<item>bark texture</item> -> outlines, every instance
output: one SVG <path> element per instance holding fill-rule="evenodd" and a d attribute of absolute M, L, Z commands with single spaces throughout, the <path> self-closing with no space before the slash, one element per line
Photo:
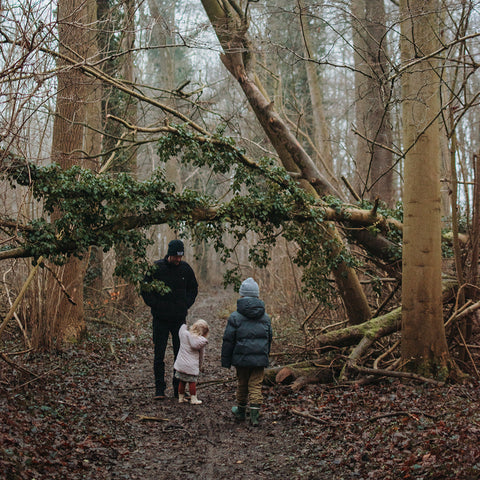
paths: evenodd
<path fill-rule="evenodd" d="M 34 343 L 38 347 L 50 348 L 54 345 L 59 345 L 67 337 L 77 338 L 85 329 L 83 303 L 83 280 L 85 273 L 85 261 L 72 256 L 63 267 L 52 267 L 53 275 L 49 276 L 45 293 L 46 307 L 44 325 L 39 325 L 34 335 Z M 83 149 L 84 136 L 86 79 L 81 70 L 65 65 L 63 61 L 59 60 L 57 99 L 52 142 L 52 161 L 66 168 L 76 165 L 82 165 L 84 161 Z M 74 52 L 77 61 L 82 62 L 86 58 L 88 50 L 88 31 L 85 27 L 89 13 L 86 2 L 82 0 L 61 0 L 58 4 L 59 52 L 70 55 Z M 54 212 L 52 219 L 59 218 L 62 212 Z"/>
<path fill-rule="evenodd" d="M 404 147 L 406 151 L 405 166 L 403 247 L 402 328 L 402 359 L 408 370 L 427 376 L 444 375 L 449 362 L 449 356 L 445 334 L 442 311 L 441 262 L 440 147 L 437 117 L 440 111 L 439 94 L 440 90 L 436 59 L 426 57 L 438 48 L 439 29 L 437 25 L 439 2 L 435 0 L 425 0 L 406 1 L 400 1 L 402 20 L 402 32 L 401 51 L 403 65 L 413 64 L 402 76 Z"/>
<path fill-rule="evenodd" d="M 352 0 L 351 4 L 355 67 L 356 113 L 356 126 L 358 135 L 356 156 L 357 164 L 357 188 L 362 197 L 373 200 L 378 197 L 391 207 L 397 196 L 393 186 L 393 179 L 392 134 L 389 106 L 391 86 L 386 82 L 388 70 L 387 66 L 385 12 L 384 0 Z"/>

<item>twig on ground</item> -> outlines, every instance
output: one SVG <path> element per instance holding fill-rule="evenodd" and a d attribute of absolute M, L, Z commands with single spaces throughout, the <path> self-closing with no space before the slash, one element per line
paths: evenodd
<path fill-rule="evenodd" d="M 302 412 L 295 409 L 291 409 L 291 412 L 302 417 L 310 419 L 319 423 L 325 424 L 328 425 L 331 423 L 327 421 L 305 412 Z"/>
<path fill-rule="evenodd" d="M 36 376 L 34 373 L 23 367 L 18 365 L 10 359 L 6 353 L 0 353 L 0 358 L 4 360 L 9 366 L 18 371 L 24 374 L 26 374 L 34 377 Z"/>
<path fill-rule="evenodd" d="M 120 363 L 120 360 L 115 351 L 113 344 L 110 341 L 109 343 L 109 347 L 112 354 L 118 363 Z"/>
<path fill-rule="evenodd" d="M 373 364 L 374 369 L 378 369 L 379 362 L 389 354 L 395 350 L 400 344 L 400 341 L 396 341 L 391 347 L 384 352 L 378 357 L 375 360 Z"/>
<path fill-rule="evenodd" d="M 158 422 L 169 421 L 169 419 L 160 417 L 151 416 L 139 415 L 141 414 L 137 415 L 138 418 L 143 421 L 154 421 Z"/>
<path fill-rule="evenodd" d="M 56 367 L 34 378 L 15 388 L 15 390 L 18 390 L 34 382 L 39 380 L 44 377 L 54 372 L 60 368 L 59 366 Z"/>
<path fill-rule="evenodd" d="M 30 348 L 21 351 L 13 352 L 8 352 L 8 354 L 10 357 L 19 355 L 23 355 L 32 351 L 33 349 L 33 347 L 28 347 Z"/>

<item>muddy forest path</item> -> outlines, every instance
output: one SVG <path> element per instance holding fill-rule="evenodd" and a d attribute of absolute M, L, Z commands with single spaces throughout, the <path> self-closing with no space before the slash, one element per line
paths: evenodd
<path fill-rule="evenodd" d="M 228 311 L 235 306 L 235 297 L 224 292 L 214 295 L 201 292 L 187 319 L 188 324 L 199 318 L 205 319 L 210 325 L 209 343 L 205 361 L 205 371 L 199 379 L 198 397 L 203 401 L 203 405 L 178 404 L 171 389 L 171 378 L 173 354 L 170 340 L 166 355 L 167 389 L 167 399 L 160 401 L 153 400 L 153 348 L 146 348 L 136 357 L 136 361 L 123 364 L 113 371 L 109 377 L 111 389 L 103 392 L 105 396 L 102 400 L 109 417 L 114 419 L 119 433 L 131 446 L 125 460 L 113 462 L 110 469 L 111 478 L 153 480 L 172 479 L 279 479 L 296 477 L 297 459 L 294 451 L 299 446 L 297 432 L 292 431 L 291 419 L 275 411 L 272 405 L 264 407 L 260 427 L 253 427 L 246 422 L 236 424 L 230 411 L 235 399 L 235 373 L 233 368 L 229 370 L 220 366 L 220 353 L 222 337 Z M 268 387 L 263 394 L 268 398 Z"/>

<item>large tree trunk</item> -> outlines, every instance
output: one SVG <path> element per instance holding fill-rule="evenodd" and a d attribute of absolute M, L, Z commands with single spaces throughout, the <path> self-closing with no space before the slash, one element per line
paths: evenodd
<path fill-rule="evenodd" d="M 151 66 L 151 84 L 162 90 L 169 91 L 174 91 L 176 87 L 176 72 L 177 68 L 174 50 L 168 47 L 175 43 L 174 33 L 176 29 L 176 4 L 166 0 L 148 0 L 148 8 L 154 21 L 149 46 L 154 47 L 148 53 L 149 62 Z M 175 184 L 177 193 L 183 191 L 182 174 L 182 166 L 177 158 L 170 158 L 165 167 L 166 179 Z M 154 245 L 157 252 L 165 252 L 168 241 L 177 236 L 168 225 L 158 225 L 156 229 L 156 237 L 158 244 Z M 176 97 L 165 97 L 164 103 L 174 108 L 178 108 Z M 151 114 L 155 115 L 155 119 L 148 119 L 151 123 L 164 121 L 164 118 L 157 118 L 158 110 L 154 110 Z M 158 95 L 158 91 L 153 91 L 153 95 Z M 186 66 L 181 64 L 180 69 Z"/>
<path fill-rule="evenodd" d="M 427 376 L 444 376 L 448 373 L 449 355 L 445 334 L 442 311 L 441 262 L 440 151 L 439 130 L 436 118 L 440 111 L 439 92 L 439 78 L 436 60 L 432 58 L 419 60 L 438 49 L 439 28 L 437 24 L 439 4 L 438 0 L 402 0 L 400 4 L 402 40 L 401 44 L 402 64 L 414 63 L 402 76 L 403 120 L 403 134 L 405 154 L 404 185 L 403 268 L 402 297 L 402 359 L 407 370 Z"/>
<path fill-rule="evenodd" d="M 72 257 L 63 267 L 53 267 L 54 275 L 50 276 L 47 284 L 46 301 L 45 326 L 39 328 L 33 342 L 36 346 L 48 348 L 60 344 L 66 338 L 77 338 L 85 329 L 83 302 L 83 282 L 85 271 L 85 261 Z M 52 151 L 52 161 L 66 168 L 76 165 L 82 165 L 84 161 L 82 152 L 84 137 L 85 105 L 85 85 L 86 79 L 79 69 L 66 65 L 60 60 L 58 65 L 59 69 L 57 74 L 58 84 L 56 111 L 53 130 Z M 71 57 L 75 51 L 79 62 L 85 59 L 88 46 L 86 29 L 82 28 L 88 21 L 87 3 L 83 0 L 61 0 L 58 5 L 59 39 L 59 51 Z M 58 210 L 52 216 L 52 220 L 58 219 L 62 214 Z"/>
<path fill-rule="evenodd" d="M 247 20 L 242 16 L 240 8 L 234 1 L 226 3 L 215 0 L 201 0 L 206 12 L 215 30 L 224 52 L 222 59 L 225 66 L 241 87 L 258 120 L 275 149 L 285 169 L 290 172 L 301 174 L 300 185 L 308 191 L 320 195 L 330 194 L 341 195 L 318 169 L 312 160 L 275 110 L 273 105 L 263 94 L 264 89 L 258 87 L 258 79 L 253 68 L 255 63 L 253 50 L 247 36 Z M 371 314 L 367 299 L 354 270 L 343 261 L 332 272 L 351 323 L 360 323 L 370 318 Z M 336 246 L 331 255 L 339 255 L 345 247 L 338 231 L 333 225 L 327 225 L 318 241 L 324 241 Z"/>
<path fill-rule="evenodd" d="M 378 197 L 391 207 L 397 198 L 393 185 L 393 178 L 392 135 L 389 106 L 390 94 L 390 85 L 385 82 L 387 72 L 386 35 L 384 0 L 352 0 L 351 8 L 352 14 L 352 25 L 354 46 L 356 105 L 356 126 L 358 133 L 356 158 L 357 168 L 357 178 L 355 183 L 361 196 L 373 200 Z"/>
<path fill-rule="evenodd" d="M 124 19 L 123 22 L 123 38 L 121 44 L 121 49 L 124 54 L 121 66 L 121 74 L 124 80 L 129 84 L 135 85 L 134 64 L 135 30 L 135 22 L 136 0 L 123 0 Z M 118 293 L 118 302 L 123 307 L 133 307 L 137 301 L 138 295 L 136 294 L 134 286 L 125 279 L 121 277 L 115 277 L 115 288 Z M 137 99 L 128 96 L 123 115 L 126 121 L 131 124 L 137 124 Z M 122 163 L 121 169 L 131 174 L 135 175 L 136 171 L 136 150 L 126 149 L 127 157 Z M 123 260 L 123 258 L 131 255 L 131 250 L 123 244 L 117 244 L 115 248 L 115 255 L 117 263 Z M 126 139 L 134 144 L 135 140 L 135 132 L 130 132 Z"/>
<path fill-rule="evenodd" d="M 318 152 L 320 162 L 329 176 L 329 180 L 333 185 L 337 186 L 337 180 L 333 171 L 333 158 L 330 143 L 330 135 L 324 112 L 323 99 L 319 76 L 317 72 L 317 65 L 311 60 L 313 53 L 313 46 L 306 8 L 303 0 L 298 0 L 300 10 L 300 20 L 305 56 L 308 60 L 305 64 L 312 107 L 314 137 Z"/>

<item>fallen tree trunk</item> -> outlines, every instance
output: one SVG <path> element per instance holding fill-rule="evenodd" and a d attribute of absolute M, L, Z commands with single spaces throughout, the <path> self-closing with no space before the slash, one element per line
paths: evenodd
<path fill-rule="evenodd" d="M 377 340 L 400 330 L 401 324 L 401 306 L 384 315 L 358 325 L 353 325 L 318 336 L 315 344 L 315 348 L 334 347 L 347 347 L 357 345 L 348 358 L 343 357 L 338 361 L 340 357 L 335 353 L 331 352 L 318 359 L 270 369 L 265 371 L 265 383 L 272 385 L 280 383 L 289 384 L 293 390 L 297 390 L 308 384 L 315 383 L 331 383 L 335 378 L 340 379 L 345 368 L 350 368 L 361 373 L 371 373 L 373 369 L 361 370 L 357 363 L 368 348 Z M 453 298 L 457 283 L 455 279 L 444 279 L 443 284 L 443 301 L 447 302 Z M 404 378 L 414 378 L 401 374 L 396 376 Z"/>
<path fill-rule="evenodd" d="M 316 339 L 315 348 L 330 346 L 350 346 L 358 343 L 365 337 L 372 339 L 377 339 L 395 332 L 400 329 L 401 315 L 401 306 L 382 316 L 374 318 L 368 321 L 358 325 L 354 325 L 320 335 Z"/>
<path fill-rule="evenodd" d="M 331 383 L 341 370 L 343 366 L 343 362 L 336 362 L 336 356 L 332 355 L 327 355 L 315 360 L 306 361 L 282 367 L 267 369 L 264 376 L 264 383 L 268 385 L 283 384 L 289 384 L 293 390 L 297 390 L 307 384 L 318 383 L 326 384 Z"/>
<path fill-rule="evenodd" d="M 295 378 L 305 369 L 310 370 L 308 369 L 317 368 L 315 365 L 316 362 L 312 360 L 313 361 L 305 361 L 292 364 L 285 366 L 279 366 L 266 369 L 264 373 L 264 378 L 263 382 L 267 385 L 274 385 L 278 383 L 289 383 L 293 380 L 288 378 L 288 373 L 286 372 L 291 372 L 291 377 Z"/>
<path fill-rule="evenodd" d="M 399 330 L 401 326 L 401 306 L 384 315 L 372 319 L 360 324 L 350 326 L 321 335 L 316 338 L 315 348 L 330 346 L 350 346 L 358 343 L 365 337 L 371 341 L 375 341 Z M 443 298 L 444 303 L 450 300 L 453 296 L 457 283 L 455 279 L 445 279 L 442 284 Z"/>

